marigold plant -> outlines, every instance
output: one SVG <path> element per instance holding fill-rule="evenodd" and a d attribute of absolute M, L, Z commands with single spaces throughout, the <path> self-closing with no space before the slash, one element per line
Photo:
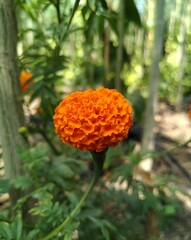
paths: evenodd
<path fill-rule="evenodd" d="M 110 146 L 114 146 L 123 139 L 127 137 L 128 132 L 133 123 L 132 108 L 130 104 L 121 93 L 113 89 L 100 88 L 94 91 L 90 89 L 83 92 L 76 92 L 71 94 L 64 98 L 60 104 L 56 108 L 54 118 L 55 130 L 63 142 L 67 142 L 76 147 L 82 150 L 101 152 Z"/>
<path fill-rule="evenodd" d="M 20 78 L 19 81 L 20 79 L 21 92 L 24 93 L 27 91 L 31 84 L 31 82 L 29 83 L 26 82 L 32 77 L 32 74 L 28 72 L 24 71 L 23 70 L 20 74 Z"/>

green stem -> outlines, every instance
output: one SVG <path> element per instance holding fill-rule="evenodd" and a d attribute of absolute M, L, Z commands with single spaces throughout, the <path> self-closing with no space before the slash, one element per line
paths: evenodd
<path fill-rule="evenodd" d="M 68 32 L 69 29 L 72 21 L 75 13 L 77 9 L 80 2 L 80 0 L 76 0 L 74 4 L 73 10 L 72 11 L 69 21 L 66 27 L 66 30 L 61 37 L 60 42 L 60 44 L 65 37 Z"/>
<path fill-rule="evenodd" d="M 46 240 L 50 239 L 55 236 L 59 234 L 60 231 L 64 229 L 64 228 L 77 214 L 80 210 L 82 206 L 91 192 L 93 188 L 97 182 L 100 177 L 102 172 L 103 166 L 105 160 L 106 152 L 108 150 L 106 150 L 100 153 L 92 152 L 92 154 L 94 162 L 94 173 L 90 184 L 86 192 L 85 192 L 77 206 L 74 208 L 70 215 L 66 218 L 64 222 L 56 228 L 50 233 L 48 235 L 41 239 L 39 240 Z"/>

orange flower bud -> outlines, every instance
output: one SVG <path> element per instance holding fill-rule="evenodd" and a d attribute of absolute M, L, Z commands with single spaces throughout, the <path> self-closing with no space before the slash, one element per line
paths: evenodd
<path fill-rule="evenodd" d="M 133 123 L 132 108 L 129 102 L 125 99 L 123 95 L 116 90 L 104 88 L 100 88 L 94 91 L 90 89 L 83 92 L 76 92 L 71 94 L 64 98 L 60 104 L 55 108 L 54 123 L 56 132 L 61 138 L 62 142 L 67 142 L 76 147 L 82 150 L 101 152 L 110 146 L 114 146 L 123 139 L 127 137 L 128 132 Z"/>
<path fill-rule="evenodd" d="M 25 93 L 28 89 L 30 86 L 32 82 L 28 83 L 27 82 L 32 76 L 32 74 L 28 72 L 22 71 L 20 75 L 20 84 L 22 93 Z"/>

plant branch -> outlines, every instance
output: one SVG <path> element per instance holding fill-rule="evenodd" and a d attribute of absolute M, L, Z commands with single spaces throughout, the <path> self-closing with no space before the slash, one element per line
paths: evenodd
<path fill-rule="evenodd" d="M 57 148 L 53 143 L 47 134 L 46 131 L 44 131 L 40 125 L 40 124 L 36 118 L 31 113 L 31 120 L 36 126 L 36 128 L 34 129 L 32 127 L 29 129 L 33 130 L 38 130 L 38 131 L 42 136 L 47 143 L 50 147 L 55 155 L 60 155 L 60 151 Z"/>
<path fill-rule="evenodd" d="M 63 35 L 62 34 L 61 41 L 62 41 L 68 32 L 69 29 L 72 21 L 75 13 L 77 9 L 80 2 L 80 0 L 76 0 L 74 4 L 74 5 L 70 18 L 66 28 L 66 30 Z"/>
<path fill-rule="evenodd" d="M 48 240 L 57 235 L 62 231 L 63 231 L 65 227 L 69 224 L 78 213 L 85 202 L 90 193 L 100 177 L 102 173 L 103 166 L 105 159 L 107 150 L 104 151 L 100 153 L 92 152 L 92 154 L 94 162 L 94 173 L 92 179 L 88 188 L 86 192 L 85 192 L 77 206 L 75 207 L 71 213 L 65 220 L 63 223 L 53 230 L 53 231 L 43 238 L 39 239 L 42 240 Z"/>
<path fill-rule="evenodd" d="M 92 190 L 98 179 L 96 176 L 95 172 L 94 175 L 90 184 L 86 192 L 85 192 L 77 206 L 74 208 L 70 215 L 66 218 L 64 222 L 56 228 L 49 234 L 45 237 L 40 240 L 46 240 L 50 239 L 55 236 L 59 234 L 59 232 L 63 230 L 66 225 L 74 218 L 81 208 L 87 198 Z"/>
<path fill-rule="evenodd" d="M 185 147 L 191 142 L 191 138 L 189 139 L 183 143 L 178 144 L 174 147 L 171 148 L 157 153 L 157 152 L 155 153 L 153 152 L 149 154 L 150 155 L 149 157 L 155 158 L 165 156 L 165 155 L 170 153 L 178 148 Z M 146 156 L 143 158 L 148 158 L 148 155 Z"/>
<path fill-rule="evenodd" d="M 48 136 L 45 131 L 41 130 L 43 129 L 39 127 L 39 129 L 38 129 L 41 134 L 47 143 L 50 147 L 54 153 L 56 155 L 60 155 L 60 151 L 58 150 L 57 149 L 52 142 Z"/>
<path fill-rule="evenodd" d="M 60 0 L 57 0 L 55 6 L 57 14 L 58 25 L 59 24 L 63 23 L 62 22 L 61 14 L 60 9 Z"/>
<path fill-rule="evenodd" d="M 170 165 L 171 168 L 171 165 L 169 164 L 169 160 L 170 161 L 175 164 L 186 178 L 190 180 L 188 181 L 191 181 L 191 174 L 189 172 L 186 168 L 182 166 L 177 157 L 176 158 L 173 154 L 169 153 L 167 155 L 163 156 L 166 161 L 169 167 L 169 165 Z M 156 146 L 158 147 L 160 151 L 164 151 L 164 148 L 160 146 Z"/>
<path fill-rule="evenodd" d="M 123 64 L 123 50 L 124 32 L 124 24 L 125 6 L 125 0 L 123 0 L 119 1 L 119 3 L 120 10 L 119 10 L 118 27 L 118 45 L 117 49 L 116 64 L 116 73 L 115 82 L 115 86 L 118 91 L 121 91 L 121 80 L 120 76 Z"/>

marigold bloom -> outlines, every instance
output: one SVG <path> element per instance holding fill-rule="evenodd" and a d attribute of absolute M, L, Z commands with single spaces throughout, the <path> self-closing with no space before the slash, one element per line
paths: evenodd
<path fill-rule="evenodd" d="M 29 83 L 26 82 L 32 77 L 32 74 L 28 72 L 22 71 L 20 75 L 20 84 L 22 93 L 25 93 L 27 91 L 31 84 L 31 82 Z"/>
<path fill-rule="evenodd" d="M 55 108 L 54 123 L 56 132 L 61 138 L 62 142 L 67 142 L 76 147 L 82 150 L 86 150 L 100 152 L 111 146 L 115 146 L 120 141 L 127 137 L 128 132 L 133 123 L 132 108 L 128 101 L 124 98 L 122 94 L 113 89 L 101 88 L 94 91 L 90 89 L 83 92 L 76 92 L 71 94 L 64 98 L 60 104 Z"/>
<path fill-rule="evenodd" d="M 190 105 L 188 113 L 188 117 L 190 118 L 191 121 L 191 105 Z"/>

